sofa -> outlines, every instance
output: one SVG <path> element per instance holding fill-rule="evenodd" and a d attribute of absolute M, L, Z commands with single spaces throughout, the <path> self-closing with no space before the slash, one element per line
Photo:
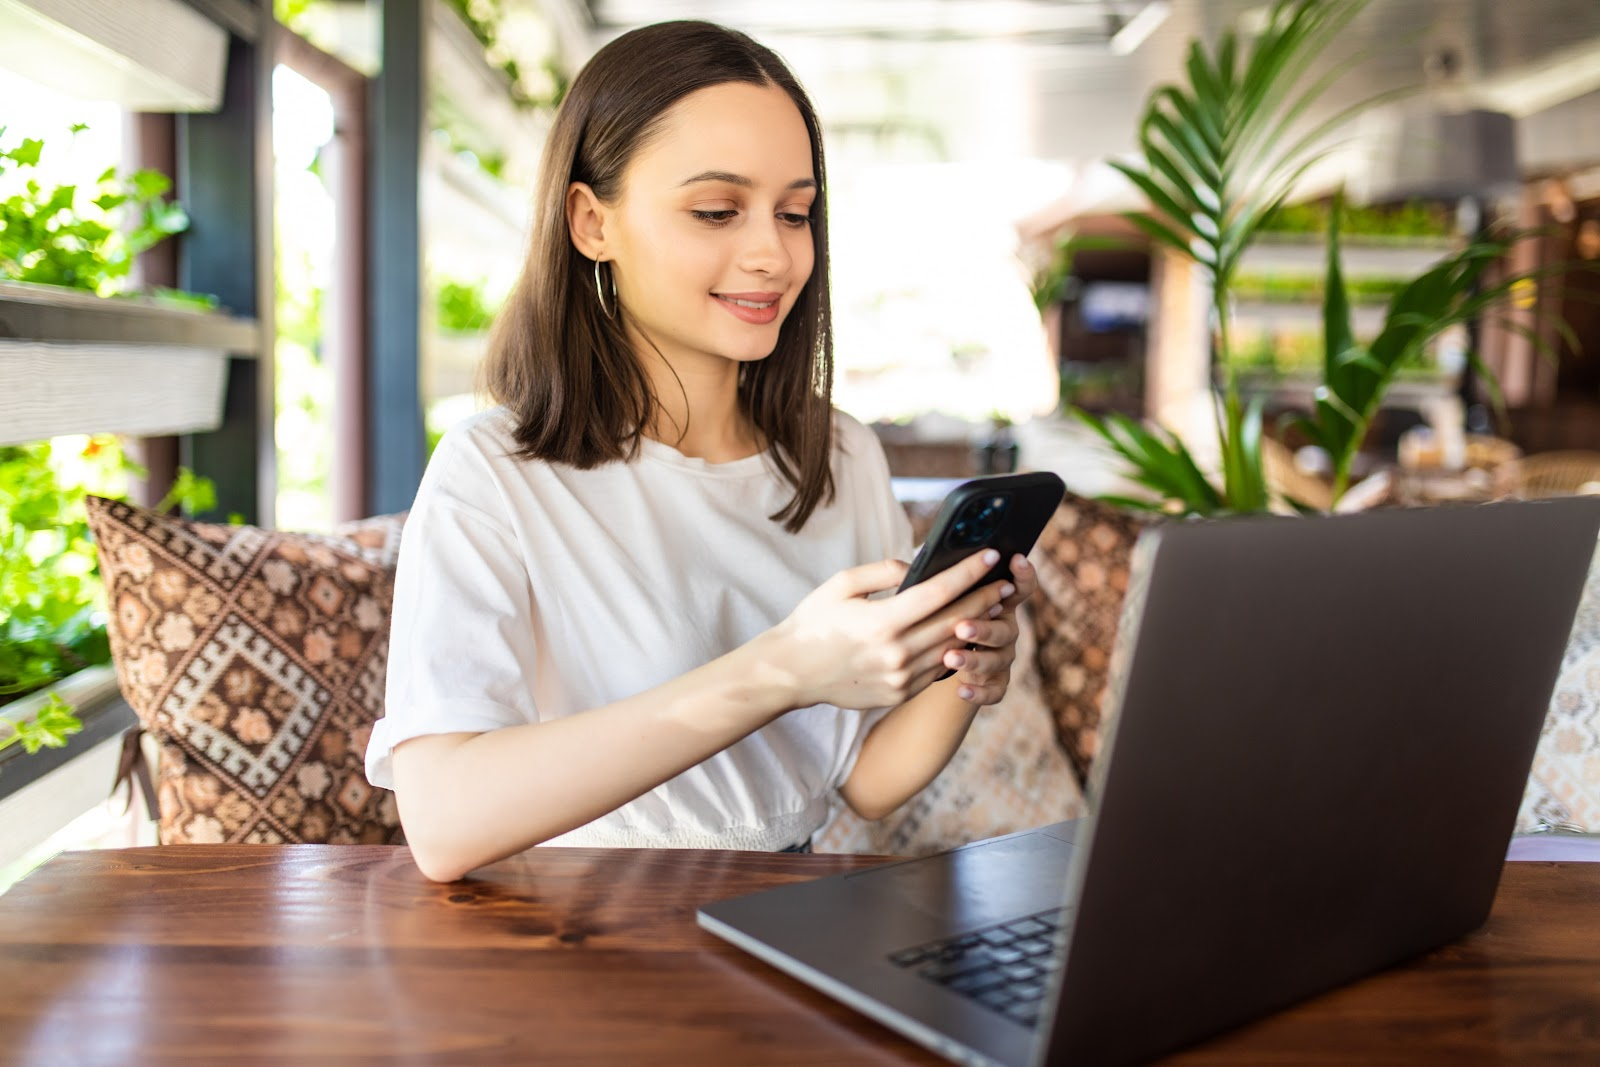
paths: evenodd
<path fill-rule="evenodd" d="M 377 517 L 319 535 L 200 523 L 92 496 L 87 509 L 108 591 L 113 657 L 122 691 L 160 751 L 155 778 L 160 840 L 171 842 L 401 842 L 393 795 L 366 783 L 362 762 L 367 739 L 382 708 L 388 616 L 403 515 Z M 922 854 L 1084 813 L 1083 787 L 1096 756 L 1116 622 L 1128 585 L 1131 550 L 1145 519 L 1069 493 L 1033 553 L 1041 590 L 1024 608 L 1018 661 L 1006 700 L 979 713 L 964 744 L 938 780 L 886 819 L 868 824 L 841 807 L 813 840 L 817 851 Z M 1584 594 L 1517 824 L 1518 833 L 1543 839 L 1600 832 L 1600 569 L 1597 562 Z"/>

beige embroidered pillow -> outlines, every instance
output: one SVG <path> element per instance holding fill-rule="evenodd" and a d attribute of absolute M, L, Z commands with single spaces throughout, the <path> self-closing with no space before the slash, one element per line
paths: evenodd
<path fill-rule="evenodd" d="M 842 804 L 812 842 L 815 851 L 893 855 L 927 855 L 974 841 L 1077 817 L 1084 813 L 1082 796 L 1069 764 L 1057 743 L 1051 713 L 1042 700 L 1033 652 L 1033 628 L 1026 617 L 1031 601 L 1021 609 L 1017 658 L 1007 695 L 999 704 L 980 710 L 961 747 L 938 778 L 889 817 L 874 823 L 865 822 Z"/>
<path fill-rule="evenodd" d="M 369 786 L 362 767 L 367 740 L 382 707 L 394 570 L 403 515 L 387 516 L 345 526 L 332 536 L 194 522 L 91 495 L 86 504 L 108 594 L 110 643 L 122 692 L 160 748 L 157 792 L 162 843 L 389 843 L 401 840 L 393 794 Z"/>
<path fill-rule="evenodd" d="M 1062 746 L 1083 784 L 1099 746 L 1102 704 L 1108 687 L 1110 662 L 1121 609 L 1129 583 L 1133 545 L 1150 518 L 1068 492 L 1030 555 L 1038 574 L 1039 590 L 1030 601 L 1037 640 L 1039 674 L 1044 698 L 1054 714 Z"/>
<path fill-rule="evenodd" d="M 1596 551 L 1543 728 L 1516 827 L 1521 833 L 1555 829 L 1600 834 L 1600 550 Z"/>

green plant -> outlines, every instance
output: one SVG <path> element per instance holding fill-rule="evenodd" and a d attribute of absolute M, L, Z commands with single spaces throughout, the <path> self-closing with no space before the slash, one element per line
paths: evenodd
<path fill-rule="evenodd" d="M 556 109 L 568 89 L 568 80 L 551 56 L 517 55 L 503 28 L 511 6 L 506 0 L 448 0 L 485 50 L 486 60 L 505 74 L 509 81 L 512 100 L 520 107 L 535 109 Z"/>
<path fill-rule="evenodd" d="M 1333 502 L 1348 489 L 1352 464 L 1387 388 L 1407 366 L 1416 364 L 1425 346 L 1445 330 L 1487 314 L 1506 304 L 1520 287 L 1552 272 L 1550 267 L 1508 275 L 1488 284 L 1484 273 L 1491 264 L 1505 259 L 1515 238 L 1474 240 L 1417 277 L 1393 297 L 1378 335 L 1369 344 L 1358 341 L 1352 330 L 1350 301 L 1341 266 L 1341 240 L 1338 211 L 1330 215 L 1324 306 L 1323 381 L 1312 414 L 1288 420 L 1331 456 L 1333 467 Z M 1474 352 L 1467 354 L 1500 407 L 1497 381 Z M 1523 325 L 1506 322 L 1506 326 L 1528 337 L 1549 357 L 1555 358 L 1545 341 Z M 1552 323 L 1576 352 L 1579 340 L 1564 321 L 1555 316 Z"/>
<path fill-rule="evenodd" d="M 0 721 L 11 731 L 0 739 L 0 752 L 15 743 L 21 743 L 29 755 L 44 747 L 58 748 L 66 745 L 66 738 L 81 731 L 82 724 L 70 707 L 56 694 L 51 694 L 47 703 L 32 720 L 18 720 L 0 715 Z"/>
<path fill-rule="evenodd" d="M 1035 272 L 1030 282 L 1030 291 L 1036 308 L 1041 315 L 1053 303 L 1062 299 L 1067 283 L 1073 272 L 1077 254 L 1084 251 L 1113 250 L 1130 247 L 1128 242 L 1119 238 L 1096 236 L 1069 232 L 1059 238 L 1053 248 L 1048 262 Z"/>
<path fill-rule="evenodd" d="M 1337 209 L 1331 199 L 1282 205 L 1267 218 L 1261 228 L 1261 233 L 1306 234 L 1322 234 L 1328 230 L 1331 216 L 1336 213 L 1341 232 L 1349 236 L 1388 238 L 1450 238 L 1457 232 L 1453 210 L 1447 205 L 1413 200 L 1397 206 L 1372 205 L 1364 206 L 1353 205 L 1340 198 Z"/>
<path fill-rule="evenodd" d="M 1325 277 L 1290 274 L 1239 274 L 1234 278 L 1233 295 L 1237 301 L 1257 301 L 1271 304 L 1321 302 L 1325 288 Z M 1354 304 L 1383 304 L 1410 283 L 1410 278 L 1369 276 L 1346 280 L 1348 295 Z"/>
<path fill-rule="evenodd" d="M 504 151 L 492 151 L 479 146 L 475 147 L 470 139 L 461 133 L 453 116 L 457 110 L 448 99 L 437 93 L 429 108 L 435 123 L 431 134 L 447 152 L 469 163 L 497 181 L 505 181 L 508 158 Z"/>
<path fill-rule="evenodd" d="M 108 167 L 90 186 L 42 184 L 36 173 L 45 144 L 39 139 L 26 139 L 0 153 L 0 185 L 15 189 L 0 201 L 0 278 L 81 289 L 105 296 L 120 292 L 136 255 L 165 238 L 188 228 L 188 218 L 181 207 L 164 199 L 172 184 L 167 177 L 153 170 L 139 170 L 124 180 L 116 167 Z M 124 231 L 113 224 L 117 212 L 132 214 L 132 224 Z M 76 124 L 73 135 L 87 128 Z"/>
<path fill-rule="evenodd" d="M 275 20 L 294 31 L 299 32 L 303 30 L 306 17 L 312 6 L 312 0 L 274 0 L 273 6 Z"/>
<path fill-rule="evenodd" d="M 486 287 L 483 281 L 471 283 L 446 279 L 439 283 L 437 293 L 437 315 L 439 329 L 456 333 L 477 333 L 488 329 L 498 309 L 486 296 Z"/>
<path fill-rule="evenodd" d="M 110 661 L 104 626 L 95 619 L 102 598 L 82 504 L 82 488 L 76 479 L 61 477 L 50 441 L 0 448 L 0 702 L 7 701 L 84 667 Z M 120 449 L 115 463 L 108 463 L 102 444 L 93 439 L 84 454 L 94 480 L 107 485 L 121 472 Z"/>
<path fill-rule="evenodd" d="M 1330 150 L 1322 145 L 1329 133 L 1372 101 L 1346 107 L 1301 134 L 1300 121 L 1344 69 L 1338 66 L 1302 88 L 1304 74 L 1336 34 L 1365 6 L 1367 0 L 1275 0 L 1260 36 L 1243 46 L 1237 30 L 1226 31 L 1211 52 L 1199 41 L 1192 42 L 1185 67 L 1187 83 L 1157 87 L 1147 103 L 1138 134 L 1143 164 L 1112 164 L 1146 195 L 1154 210 L 1126 216 L 1154 240 L 1197 262 L 1211 282 L 1218 360 L 1224 372 L 1223 398 L 1216 419 L 1223 483 L 1213 486 L 1180 440 L 1166 430 L 1148 429 L 1127 418 L 1080 416 L 1135 468 L 1135 479 L 1158 494 L 1158 501 L 1129 502 L 1199 514 L 1263 511 L 1270 505 L 1260 454 L 1262 400 L 1245 405 L 1239 393 L 1232 341 L 1232 284 L 1243 255 L 1265 223 L 1277 213 L 1301 177 Z"/>
<path fill-rule="evenodd" d="M 0 706 L 81 669 L 110 661 L 103 592 L 83 506 L 84 492 L 91 491 L 119 497 L 125 492 L 127 474 L 144 474 L 137 465 L 129 462 L 115 438 L 93 437 L 78 452 L 63 454 L 53 442 L 0 447 Z M 67 705 L 55 698 L 32 724 L 8 720 L 12 732 L 0 740 L 0 748 L 19 740 L 31 753 L 41 744 L 55 747 L 72 729 L 61 729 L 77 722 Z M 215 506 L 215 487 L 210 481 L 181 469 L 174 488 L 161 503 L 161 511 L 180 505 L 191 511 Z"/>

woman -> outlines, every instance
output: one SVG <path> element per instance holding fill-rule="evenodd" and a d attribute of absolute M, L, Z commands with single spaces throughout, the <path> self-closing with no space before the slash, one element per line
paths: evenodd
<path fill-rule="evenodd" d="M 396 791 L 404 830 L 421 871 L 441 882 L 536 844 L 802 850 L 825 820 L 835 791 L 861 816 L 880 819 L 928 784 L 954 753 L 977 709 L 1004 696 L 1017 633 L 1015 609 L 1035 585 L 1024 558 L 1011 560 L 1016 584 L 995 582 L 963 596 L 994 560 L 976 556 L 900 594 L 911 537 L 874 435 L 829 404 L 832 375 L 823 154 L 818 123 L 805 93 L 775 54 L 744 35 L 705 23 L 678 22 L 633 31 L 601 49 L 575 80 L 553 126 L 539 178 L 535 231 L 525 272 L 497 324 L 485 371 L 495 407 L 447 433 L 431 461 L 403 536 L 392 624 L 386 711 L 367 749 L 367 777 Z"/>

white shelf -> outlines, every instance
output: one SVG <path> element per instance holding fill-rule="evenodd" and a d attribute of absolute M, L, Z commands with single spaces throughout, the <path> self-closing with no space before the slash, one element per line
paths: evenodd
<path fill-rule="evenodd" d="M 1302 331 L 1313 329 L 1320 330 L 1323 323 L 1323 310 L 1320 303 L 1256 302 L 1238 302 L 1234 310 L 1234 322 L 1236 326 L 1251 326 L 1269 329 L 1283 329 Z M 1357 337 L 1371 337 L 1376 335 L 1382 327 L 1387 305 L 1364 304 L 1352 306 L 1352 327 Z"/>
<path fill-rule="evenodd" d="M 220 26 L 181 0 L 0 0 L 0 65 L 79 99 L 115 101 L 128 111 L 215 111 L 221 107 L 228 35 Z"/>
<path fill-rule="evenodd" d="M 501 183 L 430 141 L 424 144 L 421 186 L 423 242 L 430 271 L 459 279 L 515 277 L 525 256 L 532 208 L 531 198 Z"/>
<path fill-rule="evenodd" d="M 0 444 L 16 444 L 83 432 L 158 435 L 212 430 L 220 426 L 230 354 L 254 356 L 260 347 L 259 323 L 221 313 L 173 308 L 135 298 L 106 298 L 53 287 L 0 283 Z"/>
<path fill-rule="evenodd" d="M 1240 392 L 1246 396 L 1266 394 L 1279 406 L 1291 406 L 1306 411 L 1314 410 L 1315 392 L 1323 383 L 1320 375 L 1288 375 L 1280 377 L 1257 376 L 1242 370 L 1237 379 Z M 1385 390 L 1381 408 L 1422 411 L 1434 400 L 1455 394 L 1456 385 L 1447 378 L 1425 378 L 1399 377 Z"/>
<path fill-rule="evenodd" d="M 488 65 L 483 47 L 455 10 L 441 0 L 431 0 L 428 12 L 427 74 L 430 88 L 429 108 L 465 141 L 465 147 L 481 154 L 502 153 L 507 159 L 506 175 L 508 182 L 531 189 L 551 119 L 546 113 L 517 106 L 513 99 L 511 82 L 505 73 Z"/>
<path fill-rule="evenodd" d="M 1455 248 L 1455 243 L 1446 240 L 1409 244 L 1359 244 L 1346 239 L 1341 244 L 1341 266 L 1346 277 L 1363 276 L 1414 277 L 1430 268 Z M 1259 240 L 1245 251 L 1239 270 L 1244 273 L 1278 273 L 1322 275 L 1327 271 L 1327 242 L 1319 240 L 1294 241 L 1275 239 Z"/>

